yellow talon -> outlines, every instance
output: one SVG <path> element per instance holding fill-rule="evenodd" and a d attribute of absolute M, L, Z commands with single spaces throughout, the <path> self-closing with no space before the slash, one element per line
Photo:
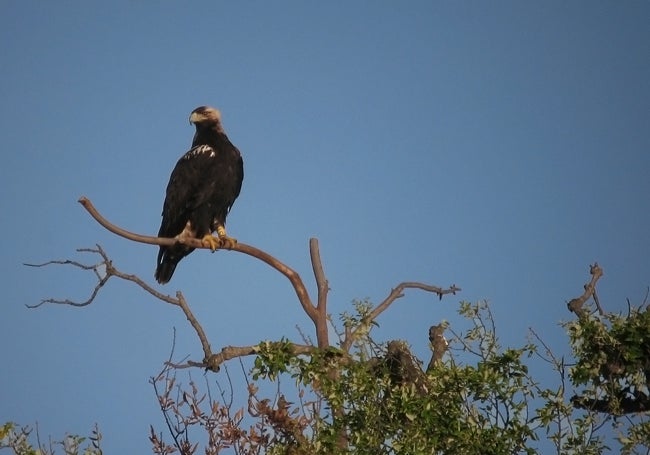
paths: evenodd
<path fill-rule="evenodd" d="M 221 247 L 227 249 L 232 249 L 237 244 L 237 240 L 234 238 L 226 236 L 222 237 L 219 238 L 219 239 L 221 243 Z"/>
<path fill-rule="evenodd" d="M 221 247 L 228 249 L 232 249 L 237 243 L 237 239 L 227 236 L 227 234 L 224 225 L 218 225 L 216 230 L 221 243 Z"/>
<path fill-rule="evenodd" d="M 221 239 L 217 238 L 216 238 L 210 234 L 206 234 L 202 239 L 202 243 L 206 246 L 208 246 L 213 253 L 217 248 L 219 248 L 221 244 Z"/>

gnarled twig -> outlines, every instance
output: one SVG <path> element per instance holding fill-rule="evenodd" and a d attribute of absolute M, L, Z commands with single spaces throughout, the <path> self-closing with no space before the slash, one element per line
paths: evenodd
<path fill-rule="evenodd" d="M 355 338 L 357 331 L 363 327 L 367 327 L 371 323 L 396 300 L 404 296 L 404 290 L 410 288 L 418 289 L 437 294 L 440 300 L 445 294 L 455 294 L 462 289 L 453 284 L 447 289 L 442 288 L 417 282 L 403 282 L 391 290 L 389 294 L 371 313 L 367 315 L 359 326 L 353 330 L 346 328 L 345 337 L 343 343 L 343 350 L 348 351 Z"/>
<path fill-rule="evenodd" d="M 604 312 L 599 303 L 596 292 L 596 283 L 603 275 L 603 271 L 597 262 L 590 266 L 591 281 L 584 285 L 585 292 L 580 296 L 570 300 L 567 304 L 568 309 L 573 312 L 579 317 L 585 316 L 585 311 L 583 307 L 584 303 L 590 298 L 593 297 L 600 315 L 604 315 Z"/>
<path fill-rule="evenodd" d="M 108 281 L 111 277 L 115 277 L 132 282 L 159 300 L 176 306 L 180 307 L 193 328 L 195 330 L 203 348 L 205 358 L 208 359 L 212 356 L 210 345 L 204 330 L 192 312 L 186 300 L 180 291 L 176 293 L 176 298 L 161 293 L 150 286 L 136 275 L 123 273 L 113 266 L 112 262 L 100 245 L 96 245 L 96 248 L 87 248 L 79 249 L 76 251 L 95 253 L 101 256 L 102 261 L 96 264 L 91 265 L 87 265 L 77 261 L 66 260 L 64 261 L 51 261 L 41 264 L 25 264 L 34 267 L 42 267 L 54 264 L 63 264 L 70 265 L 85 270 L 93 270 L 98 280 L 98 281 L 90 297 L 85 301 L 81 302 L 77 302 L 67 299 L 44 299 L 39 304 L 33 305 L 28 305 L 29 308 L 35 308 L 47 303 L 65 304 L 78 307 L 82 306 L 86 306 L 93 302 L 99 291 Z M 102 274 L 101 269 L 104 269 Z"/>

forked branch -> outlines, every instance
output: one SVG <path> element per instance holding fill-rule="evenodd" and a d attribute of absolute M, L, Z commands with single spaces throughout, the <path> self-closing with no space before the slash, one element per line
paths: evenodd
<path fill-rule="evenodd" d="M 405 289 L 417 289 L 436 294 L 440 301 L 444 295 L 449 294 L 454 295 L 462 289 L 453 284 L 448 288 L 444 289 L 439 287 L 417 282 L 403 282 L 392 289 L 388 296 L 362 320 L 360 325 L 354 329 L 346 329 L 343 345 L 343 348 L 346 352 L 351 347 L 359 330 L 364 330 L 370 324 L 383 312 L 398 299 L 404 296 Z"/>
<path fill-rule="evenodd" d="M 29 307 L 34 308 L 47 303 L 65 304 L 75 306 L 85 306 L 91 304 L 95 299 L 100 289 L 113 277 L 132 282 L 153 296 L 160 301 L 179 307 L 196 333 L 202 346 L 204 357 L 202 361 L 188 361 L 182 365 L 178 365 L 166 362 L 174 367 L 179 368 L 188 366 L 195 367 L 201 367 L 213 371 L 218 371 L 222 363 L 233 358 L 257 354 L 258 346 L 247 346 L 239 347 L 229 346 L 225 347 L 218 353 L 213 353 L 205 331 L 198 320 L 194 315 L 186 299 L 180 291 L 173 297 L 159 292 L 150 286 L 136 275 L 124 273 L 117 269 L 101 246 L 97 245 L 96 248 L 83 248 L 76 251 L 99 254 L 101 261 L 95 264 L 85 264 L 79 261 L 65 260 L 57 260 L 39 264 L 25 264 L 32 267 L 44 267 L 48 265 L 71 265 L 82 270 L 92 270 L 98 281 L 90 297 L 82 302 L 77 302 L 67 299 L 44 299 L 38 304 Z M 301 345 L 295 344 L 290 347 L 295 355 L 307 354 L 313 352 L 315 346 Z"/>
<path fill-rule="evenodd" d="M 242 347 L 228 346 L 224 347 L 221 351 L 206 358 L 203 363 L 197 364 L 198 363 L 188 362 L 192 366 L 199 366 L 214 371 L 218 371 L 221 364 L 232 359 L 246 356 L 255 355 L 259 352 L 259 345 L 254 345 L 252 346 L 240 346 Z M 296 344 L 290 344 L 291 353 L 295 356 L 312 354 L 317 348 L 313 346 Z"/>
<path fill-rule="evenodd" d="M 177 292 L 175 297 L 159 292 L 137 276 L 124 273 L 115 268 L 107 255 L 98 244 L 96 249 L 90 248 L 77 250 L 97 254 L 102 258 L 97 264 L 85 264 L 72 260 L 52 261 L 41 264 L 25 264 L 34 267 L 41 267 L 52 264 L 71 265 L 80 269 L 93 271 L 98 280 L 88 300 L 77 302 L 67 299 L 44 299 L 38 304 L 30 307 L 36 307 L 46 303 L 65 304 L 75 306 L 86 306 L 93 302 L 99 291 L 112 276 L 134 283 L 159 300 L 180 307 L 197 334 L 203 349 L 204 357 L 201 362 L 189 361 L 183 365 L 173 365 L 177 367 L 198 366 L 217 372 L 221 363 L 233 358 L 256 354 L 259 345 L 237 347 L 229 346 L 225 347 L 218 353 L 213 353 L 205 332 L 199 322 L 195 317 L 181 292 Z M 315 325 L 318 348 L 329 348 L 328 329 L 327 299 L 329 287 L 323 268 L 317 239 L 310 239 L 310 253 L 313 271 L 317 286 L 318 295 L 316 305 L 312 301 L 307 290 L 298 273 L 271 255 L 255 247 L 241 243 L 237 243 L 226 249 L 246 254 L 264 262 L 285 276 L 291 283 L 303 309 Z M 201 239 L 183 238 L 164 238 L 143 235 L 131 232 L 113 224 L 103 217 L 86 197 L 80 197 L 79 202 L 99 224 L 114 234 L 136 242 L 164 246 L 181 244 L 198 249 L 208 249 Z M 360 326 L 354 329 L 347 328 L 342 348 L 348 352 L 359 329 L 370 324 L 397 299 L 403 296 L 405 289 L 413 288 L 437 294 L 439 298 L 446 294 L 454 294 L 461 289 L 453 285 L 447 289 L 416 282 L 403 282 L 393 289 L 386 299 L 361 321 Z M 309 354 L 314 351 L 315 346 L 293 344 L 291 348 L 295 355 Z"/>
<path fill-rule="evenodd" d="M 55 298 L 43 299 L 39 304 L 33 305 L 26 305 L 30 308 L 35 308 L 47 303 L 63 304 L 80 307 L 89 305 L 94 301 L 99 291 L 108 281 L 112 277 L 116 277 L 134 283 L 157 299 L 164 302 L 180 307 L 197 334 L 201 343 L 206 358 L 212 355 L 211 349 L 205 332 L 192 312 L 183 295 L 180 291 L 176 293 L 176 298 L 170 296 L 159 292 L 150 286 L 136 275 L 123 273 L 113 266 L 112 262 L 100 245 L 96 245 L 96 248 L 85 248 L 76 250 L 79 252 L 85 252 L 98 254 L 103 260 L 95 264 L 89 265 L 76 261 L 67 260 L 63 261 L 51 261 L 40 264 L 24 264 L 33 267 L 43 267 L 48 265 L 59 264 L 71 265 L 84 270 L 92 270 L 98 281 L 88 299 L 82 302 L 76 302 L 69 299 L 53 299 Z"/>
<path fill-rule="evenodd" d="M 100 290 L 107 282 L 111 275 L 110 273 L 112 265 L 105 253 L 98 244 L 97 249 L 87 248 L 77 249 L 76 252 L 90 252 L 99 254 L 103 260 L 95 264 L 84 264 L 77 261 L 67 260 L 54 260 L 38 264 L 24 263 L 25 266 L 38 268 L 50 265 L 70 265 L 85 270 L 92 270 L 98 281 L 91 294 L 87 300 L 81 302 L 77 302 L 69 299 L 53 299 L 55 298 L 42 299 L 38 304 L 32 305 L 25 305 L 29 308 L 36 308 L 47 303 L 71 305 L 72 306 L 81 307 L 89 305 L 95 298 Z"/>
<path fill-rule="evenodd" d="M 317 312 L 312 302 L 308 292 L 298 273 L 274 257 L 267 253 L 252 246 L 238 242 L 231 249 L 254 257 L 264 262 L 284 275 L 290 281 L 303 308 L 312 321 L 316 322 Z M 111 232 L 127 239 L 137 242 L 155 245 L 168 246 L 176 244 L 183 244 L 198 249 L 210 249 L 200 239 L 188 238 L 168 238 L 148 236 L 134 233 L 117 226 L 110 222 L 100 214 L 89 199 L 82 196 L 78 201 L 98 223 Z"/>
<path fill-rule="evenodd" d="M 586 311 L 583 307 L 584 303 L 590 298 L 593 297 L 595 303 L 600 315 L 604 315 L 604 311 L 600 305 L 596 292 L 596 284 L 603 275 L 603 269 L 595 262 L 590 268 L 591 280 L 584 285 L 584 293 L 580 296 L 570 300 L 567 304 L 568 309 L 573 312 L 579 317 L 584 316 Z"/>

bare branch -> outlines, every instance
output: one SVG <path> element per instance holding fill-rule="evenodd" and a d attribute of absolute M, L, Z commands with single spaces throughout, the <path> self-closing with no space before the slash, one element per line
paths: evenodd
<path fill-rule="evenodd" d="M 32 308 L 47 303 L 54 303 L 84 306 L 93 302 L 99 291 L 110 278 L 114 276 L 134 283 L 159 300 L 180 307 L 197 334 L 205 356 L 202 362 L 189 361 L 183 365 L 174 365 L 170 360 L 167 364 L 178 368 L 199 366 L 217 372 L 221 363 L 232 358 L 255 354 L 255 347 L 225 347 L 219 354 L 213 354 L 206 333 L 192 312 L 186 300 L 181 292 L 177 292 L 175 298 L 157 291 L 136 275 L 124 273 L 115 268 L 103 249 L 98 244 L 96 249 L 79 249 L 80 252 L 92 252 L 100 255 L 103 259 L 99 263 L 90 265 L 71 260 L 51 261 L 40 264 L 25 264 L 34 267 L 43 267 L 49 265 L 71 265 L 84 270 L 92 270 L 99 281 L 89 299 L 83 302 L 75 302 L 71 300 L 45 299 Z M 320 318 L 298 273 L 269 254 L 249 245 L 238 243 L 231 249 L 254 257 L 263 261 L 287 277 L 293 286 L 302 307 L 315 324 L 319 341 L 323 339 L 327 346 L 327 325 L 326 317 Z M 157 245 L 171 245 L 182 243 L 195 248 L 208 248 L 198 239 L 183 239 L 151 237 L 130 232 L 111 223 L 98 212 L 87 198 L 83 197 L 78 200 L 94 219 L 111 232 L 133 241 Z M 313 346 L 295 345 L 295 354 L 312 352 Z M 325 335 L 321 334 L 324 327 Z M 314 264 L 319 264 L 319 260 Z"/>
<path fill-rule="evenodd" d="M 192 311 L 183 294 L 179 290 L 174 297 L 158 292 L 137 276 L 124 273 L 115 268 L 103 249 L 98 244 L 96 249 L 87 248 L 77 250 L 83 252 L 91 252 L 101 255 L 102 261 L 97 264 L 88 265 L 75 261 L 50 261 L 42 264 L 30 265 L 36 267 L 41 267 L 54 264 L 69 264 L 84 270 L 93 270 L 98 277 L 99 282 L 95 287 L 93 294 L 86 302 L 78 303 L 67 300 L 47 299 L 32 307 L 40 306 L 44 303 L 54 303 L 69 304 L 75 306 L 82 306 L 90 304 L 94 299 L 101 287 L 113 276 L 134 283 L 159 300 L 179 307 L 195 331 L 202 346 L 204 357 L 203 362 L 189 361 L 185 364 L 173 364 L 170 358 L 165 365 L 176 368 L 201 367 L 215 372 L 219 371 L 221 363 L 234 358 L 256 354 L 259 350 L 257 346 L 234 347 L 230 346 L 224 347 L 218 354 L 213 354 L 206 333 Z M 314 346 L 293 344 L 292 349 L 294 355 L 308 354 L 314 352 L 316 348 Z M 97 270 L 101 268 L 105 268 L 103 277 Z"/>
<path fill-rule="evenodd" d="M 186 300 L 180 291 L 176 293 L 176 298 L 161 293 L 150 286 L 136 275 L 128 274 L 122 272 L 115 268 L 101 246 L 97 245 L 97 249 L 80 249 L 77 251 L 92 252 L 99 254 L 103 259 L 100 263 L 90 266 L 74 261 L 51 261 L 33 266 L 39 267 L 54 264 L 70 264 L 75 266 L 84 270 L 93 270 L 97 276 L 99 281 L 95 287 L 90 298 L 84 302 L 79 303 L 68 300 L 48 299 L 42 300 L 39 304 L 28 307 L 34 308 L 46 303 L 68 304 L 74 306 L 84 306 L 90 304 L 95 298 L 100 288 L 113 276 L 127 281 L 131 281 L 156 298 L 161 301 L 180 307 L 197 334 L 203 349 L 205 359 L 209 359 L 212 355 L 211 348 L 206 334 L 202 327 L 192 312 Z M 105 268 L 104 277 L 96 270 L 101 267 Z"/>
<path fill-rule="evenodd" d="M 596 283 L 603 275 L 603 270 L 596 262 L 590 266 L 591 281 L 584 285 L 585 292 L 582 295 L 569 301 L 567 304 L 568 309 L 573 312 L 579 317 L 585 316 L 585 311 L 583 308 L 584 303 L 593 296 L 599 312 L 602 316 L 604 312 L 599 303 L 596 293 Z"/>
<path fill-rule="evenodd" d="M 187 302 L 182 293 L 179 290 L 176 295 L 178 302 L 178 306 L 180 306 L 187 319 L 195 330 L 200 341 L 202 346 L 205 358 L 206 359 L 210 358 L 212 355 L 211 347 L 209 343 L 208 339 L 202 327 L 196 318 L 191 311 Z"/>
<path fill-rule="evenodd" d="M 89 248 L 77 249 L 76 252 L 89 252 L 99 254 L 103 260 L 96 264 L 89 265 L 81 263 L 77 261 L 67 260 L 56 260 L 38 264 L 33 264 L 25 263 L 24 265 L 31 267 L 44 267 L 50 265 L 70 265 L 85 270 L 92 270 L 97 278 L 98 282 L 88 299 L 82 302 L 78 302 L 67 299 L 53 299 L 55 298 L 42 299 L 38 304 L 32 305 L 25 305 L 29 308 L 37 308 L 46 303 L 63 304 L 78 307 L 86 306 L 93 302 L 99 291 L 107 282 L 111 275 L 110 270 L 112 269 L 111 262 L 100 246 L 96 245 L 96 249 Z"/>
<path fill-rule="evenodd" d="M 236 243 L 231 248 L 227 248 L 256 258 L 264 262 L 281 273 L 289 279 L 304 310 L 315 324 L 318 317 L 316 309 L 312 303 L 308 292 L 298 273 L 269 254 L 252 246 L 241 243 Z M 170 246 L 176 244 L 183 244 L 198 249 L 206 249 L 210 248 L 202 243 L 201 239 L 185 238 L 169 238 L 155 237 L 138 234 L 128 231 L 111 223 L 100 214 L 89 199 L 83 196 L 78 200 L 82 205 L 97 222 L 111 232 L 115 234 L 130 240 L 142 243 L 165 246 Z"/>
<path fill-rule="evenodd" d="M 600 304 L 596 289 L 594 287 L 592 295 L 594 301 L 598 311 L 601 316 L 604 316 L 605 314 L 604 310 L 603 309 Z"/>
<path fill-rule="evenodd" d="M 441 362 L 443 356 L 448 350 L 449 343 L 444 336 L 444 332 L 448 325 L 447 323 L 443 322 L 429 328 L 429 339 L 432 350 L 432 356 L 426 370 L 428 372 Z"/>
<path fill-rule="evenodd" d="M 69 304 L 75 306 L 84 306 L 93 302 L 99 291 L 112 276 L 134 283 L 159 300 L 180 307 L 197 334 L 202 346 L 204 357 L 202 363 L 188 360 L 186 364 L 173 365 L 171 360 L 166 363 L 177 368 L 190 367 L 201 367 L 214 371 L 218 371 L 222 363 L 236 357 L 255 355 L 258 351 L 258 346 L 224 347 L 219 353 L 213 354 L 207 337 L 202 327 L 192 312 L 182 293 L 178 291 L 174 297 L 159 292 L 137 276 L 118 271 L 98 244 L 96 249 L 80 249 L 79 252 L 92 252 L 100 255 L 102 259 L 99 263 L 90 265 L 71 260 L 51 261 L 41 264 L 25 264 L 34 267 L 41 267 L 52 264 L 69 265 L 85 270 L 92 270 L 98 281 L 90 297 L 85 302 L 74 302 L 70 300 L 47 299 L 40 302 L 37 306 L 47 303 Z M 327 299 L 329 287 L 323 268 L 317 239 L 313 238 L 310 241 L 310 255 L 318 292 L 317 306 L 313 304 L 308 292 L 298 273 L 269 254 L 252 246 L 241 243 L 228 245 L 227 249 L 246 254 L 264 262 L 285 276 L 291 283 L 302 307 L 314 324 L 316 329 L 318 348 L 329 347 L 328 330 Z M 208 249 L 201 239 L 181 238 L 160 238 L 133 233 L 111 223 L 100 214 L 87 197 L 82 197 L 78 200 L 82 205 L 97 222 L 109 231 L 132 241 L 155 245 L 167 246 L 182 244 L 199 249 Z M 414 288 L 437 294 L 441 299 L 444 294 L 455 293 L 461 290 L 453 284 L 448 290 L 416 282 L 403 282 L 393 289 L 387 298 L 364 319 L 361 324 L 366 326 L 371 323 L 397 299 L 402 297 L 405 289 Z M 310 345 L 301 345 L 293 344 L 293 355 L 311 354 L 317 348 Z M 353 330 L 346 328 L 343 345 L 347 350 L 353 341 L 359 327 Z"/>
<path fill-rule="evenodd" d="M 346 329 L 346 335 L 342 346 L 346 352 L 352 344 L 357 332 L 361 327 L 365 327 L 372 322 L 396 300 L 404 296 L 404 290 L 408 288 L 418 289 L 437 294 L 440 300 L 445 294 L 455 294 L 462 289 L 453 284 L 447 289 L 442 288 L 417 282 L 403 282 L 391 290 L 390 294 L 385 298 L 383 302 L 376 307 L 369 315 L 365 317 L 361 324 L 355 329 L 350 331 Z"/>
<path fill-rule="evenodd" d="M 111 265 L 110 271 L 110 275 L 115 276 L 124 280 L 132 282 L 136 284 L 144 290 L 156 298 L 167 303 L 178 306 L 181 306 L 180 301 L 168 295 L 162 293 L 153 288 L 140 278 L 136 275 L 123 273 L 118 270 Z"/>
<path fill-rule="evenodd" d="M 441 300 L 444 295 L 449 294 L 455 295 L 458 292 L 462 290 L 456 286 L 452 284 L 450 288 L 446 289 L 417 282 L 401 282 L 398 286 L 391 290 L 391 294 L 367 316 L 368 322 L 375 319 L 392 304 L 395 300 L 404 296 L 403 291 L 408 288 L 413 288 L 437 294 L 440 300 Z"/>
<path fill-rule="evenodd" d="M 529 331 L 544 348 L 545 352 L 548 357 L 543 356 L 543 355 L 536 351 L 535 352 L 538 357 L 544 361 L 553 365 L 557 371 L 561 371 L 564 367 L 564 358 L 558 359 L 554 354 L 551 349 L 548 345 L 536 332 L 532 327 L 529 327 Z"/>
<path fill-rule="evenodd" d="M 251 346 L 242 346 L 238 347 L 234 346 L 225 346 L 218 354 L 213 354 L 208 358 L 204 359 L 204 363 L 197 363 L 191 361 L 187 363 L 192 366 L 202 367 L 214 371 L 219 371 L 220 365 L 226 361 L 236 358 L 253 355 L 256 355 L 259 351 L 259 345 L 255 345 Z M 291 351 L 293 355 L 306 355 L 314 353 L 318 348 L 313 346 L 296 344 L 291 344 Z"/>
<path fill-rule="evenodd" d="M 322 348 L 329 346 L 328 332 L 327 327 L 327 297 L 329 289 L 329 285 L 324 272 L 320 256 L 318 241 L 316 238 L 311 238 L 309 243 L 311 263 L 317 286 L 318 293 L 316 310 L 317 318 L 314 322 L 316 327 L 318 346 Z"/>
<path fill-rule="evenodd" d="M 171 246 L 178 243 L 187 245 L 196 248 L 207 248 L 200 239 L 186 238 L 162 238 L 142 235 L 128 231 L 115 225 L 110 222 L 100 214 L 89 199 L 82 195 L 78 201 L 90 214 L 97 222 L 111 232 L 125 238 L 141 243 L 166 246 Z"/>
<path fill-rule="evenodd" d="M 150 382 L 153 388 L 170 435 L 174 441 L 174 445 L 181 455 L 183 452 L 182 444 L 178 438 L 182 431 L 179 431 L 177 426 L 172 423 L 170 415 L 170 410 L 173 409 L 173 405 L 169 398 L 170 393 L 175 381 L 175 377 L 170 378 L 170 372 L 166 365 L 162 372 L 155 378 L 150 378 Z M 149 439 L 153 443 L 155 447 L 163 446 L 165 445 L 162 441 L 162 433 L 160 437 L 158 437 L 154 434 L 153 426 L 150 426 L 150 430 L 151 434 Z M 163 378 L 164 373 L 165 385 L 165 391 L 161 395 L 157 385 L 158 381 Z M 168 453 L 164 450 L 153 450 L 157 453 Z"/>
<path fill-rule="evenodd" d="M 327 294 L 329 290 L 328 282 L 325 276 L 320 256 L 318 239 L 314 238 L 311 238 L 309 243 L 310 249 L 310 255 L 312 266 L 318 289 L 318 293 L 317 308 L 321 308 L 326 307 Z"/>

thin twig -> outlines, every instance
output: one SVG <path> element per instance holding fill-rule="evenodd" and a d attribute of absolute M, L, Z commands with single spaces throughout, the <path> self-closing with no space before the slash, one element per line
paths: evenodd
<path fill-rule="evenodd" d="M 27 304 L 27 308 L 37 308 L 46 303 L 61 304 L 79 307 L 83 307 L 88 305 L 94 301 L 99 291 L 106 283 L 111 276 L 112 267 L 111 262 L 106 254 L 98 244 L 96 249 L 88 248 L 77 249 L 77 252 L 89 252 L 98 254 L 102 257 L 102 261 L 96 264 L 88 265 L 76 261 L 68 260 L 56 260 L 38 264 L 23 263 L 30 267 L 43 267 L 54 264 L 57 265 L 70 265 L 85 270 L 92 270 L 99 281 L 94 288 L 90 296 L 86 301 L 78 302 L 68 299 L 53 299 L 55 298 L 42 299 L 38 304 L 32 305 Z M 103 276 L 99 270 L 103 268 Z"/>
<path fill-rule="evenodd" d="M 366 319 L 370 321 L 375 319 L 392 304 L 395 300 L 404 296 L 403 291 L 409 288 L 413 288 L 437 294 L 440 300 L 441 300 L 444 295 L 449 294 L 453 294 L 453 295 L 462 290 L 453 284 L 447 289 L 446 289 L 417 282 L 402 282 L 392 290 L 388 297 L 369 314 Z"/>
<path fill-rule="evenodd" d="M 211 348 L 206 334 L 202 327 L 192 312 L 186 300 L 180 291 L 176 293 L 176 298 L 161 293 L 150 286 L 136 275 L 123 273 L 113 266 L 105 251 L 98 244 L 96 249 L 84 249 L 78 251 L 91 252 L 98 254 L 102 257 L 102 261 L 98 264 L 90 266 L 74 261 L 50 261 L 44 264 L 32 265 L 38 267 L 53 264 L 69 264 L 84 270 L 94 270 L 99 280 L 92 293 L 89 299 L 80 303 L 69 300 L 49 299 L 45 299 L 36 305 L 28 306 L 31 308 L 37 307 L 45 303 L 49 303 L 68 304 L 74 306 L 85 306 L 89 304 L 94 300 L 100 289 L 113 276 L 127 281 L 131 281 L 156 298 L 161 301 L 180 307 L 189 322 L 196 332 L 202 346 L 204 354 L 204 359 L 209 359 L 212 355 Z M 100 266 L 105 268 L 104 276 L 102 276 L 96 271 Z M 166 363 L 171 364 L 171 360 Z"/>
<path fill-rule="evenodd" d="M 176 295 L 179 305 L 185 315 L 187 319 L 195 330 L 200 340 L 203 349 L 204 355 L 204 359 L 209 359 L 212 355 L 211 348 L 206 334 L 202 327 L 192 312 L 187 302 L 182 293 L 179 290 Z"/>
<path fill-rule="evenodd" d="M 159 401 L 159 405 L 160 405 L 169 433 L 172 437 L 174 441 L 174 444 L 179 451 L 179 453 L 183 453 L 180 442 L 178 440 L 178 432 L 173 430 L 173 425 L 169 416 L 167 407 L 162 401 L 163 398 L 160 394 L 158 389 L 156 380 L 150 380 L 151 383 L 154 389 L 155 394 Z M 167 378 L 169 373 L 169 369 L 165 372 Z M 166 382 L 166 388 L 168 385 Z M 153 427 L 151 431 L 153 432 Z"/>

